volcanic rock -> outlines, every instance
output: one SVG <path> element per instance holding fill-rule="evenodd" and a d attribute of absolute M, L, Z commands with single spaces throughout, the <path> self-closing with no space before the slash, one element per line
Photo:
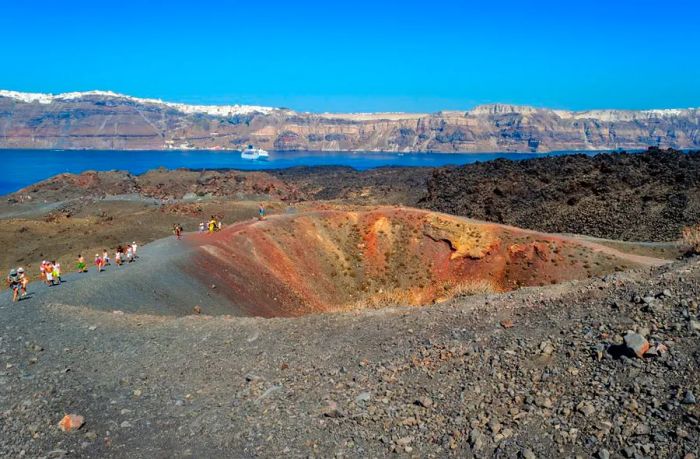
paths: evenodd
<path fill-rule="evenodd" d="M 74 414 L 67 414 L 59 421 L 58 426 L 62 431 L 67 432 L 71 432 L 79 429 L 83 426 L 84 422 L 84 417 L 80 415 Z"/>
<path fill-rule="evenodd" d="M 625 346 L 635 355 L 641 359 L 648 350 L 650 346 L 648 341 L 644 337 L 639 334 L 635 333 L 629 333 L 625 335 L 624 340 Z"/>
<path fill-rule="evenodd" d="M 549 232 L 565 232 L 615 239 L 653 241 L 675 241 L 680 237 L 682 228 L 700 221 L 700 152 L 688 153 L 653 148 L 642 154 L 603 154 L 594 156 L 572 155 L 517 161 L 499 160 L 462 166 L 437 169 L 428 180 L 426 196 L 420 201 L 419 206 L 438 211 Z"/>

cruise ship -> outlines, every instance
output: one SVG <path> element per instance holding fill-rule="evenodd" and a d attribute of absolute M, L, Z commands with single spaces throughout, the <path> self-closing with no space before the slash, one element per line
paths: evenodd
<path fill-rule="evenodd" d="M 262 149 L 254 148 L 253 145 L 248 145 L 248 147 L 241 152 L 241 158 L 251 160 L 267 160 L 269 156 L 268 152 Z"/>

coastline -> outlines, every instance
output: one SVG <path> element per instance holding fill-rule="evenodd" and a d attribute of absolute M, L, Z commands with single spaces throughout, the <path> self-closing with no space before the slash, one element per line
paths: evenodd
<path fill-rule="evenodd" d="M 416 155 L 432 154 L 437 155 L 496 155 L 500 154 L 529 155 L 575 154 L 604 153 L 636 153 L 644 151 L 652 146 L 623 149 L 589 149 L 585 150 L 575 149 L 532 151 L 517 150 L 511 151 L 484 150 L 474 151 L 459 151 L 419 150 L 411 151 L 355 149 L 351 150 L 333 149 L 321 149 L 309 150 L 303 149 L 267 150 L 268 152 L 278 154 L 297 154 L 301 153 L 322 154 L 355 154 L 362 153 L 373 154 Z M 169 149 L 133 148 L 120 148 L 116 149 L 104 148 L 59 148 L 11 147 L 0 147 L 0 152 L 17 151 L 85 152 L 89 151 L 100 152 L 114 152 L 118 151 L 131 152 L 151 152 L 155 153 L 172 152 L 182 153 L 187 152 L 232 153 L 241 153 L 241 149 L 193 148 L 182 149 L 176 148 Z M 691 148 L 681 148 L 675 150 L 686 152 L 695 150 Z"/>
<path fill-rule="evenodd" d="M 72 149 L 0 149 L 0 157 L 7 159 L 19 155 L 27 162 L 36 166 L 22 169 L 0 182 L 0 195 L 10 194 L 38 182 L 60 174 L 68 173 L 79 174 L 86 171 L 106 171 L 121 170 L 137 175 L 159 168 L 193 170 L 197 171 L 208 170 L 270 171 L 297 168 L 339 167 L 360 171 L 382 168 L 433 168 L 462 165 L 499 159 L 520 160 L 568 155 L 583 155 L 590 156 L 613 153 L 612 151 L 559 151 L 543 153 L 513 152 L 462 153 L 420 152 L 403 153 L 399 152 L 272 150 L 269 160 L 263 161 L 241 159 L 239 150 L 116 150 Z"/>

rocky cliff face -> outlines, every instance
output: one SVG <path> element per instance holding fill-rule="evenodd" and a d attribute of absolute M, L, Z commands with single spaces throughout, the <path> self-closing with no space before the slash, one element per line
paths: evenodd
<path fill-rule="evenodd" d="M 299 113 L 292 110 L 245 106 L 197 106 L 168 103 L 151 99 L 142 99 L 106 92 L 73 93 L 55 96 L 0 91 L 0 148 L 133 149 L 200 148 L 240 148 L 251 143 L 266 149 L 285 150 L 328 150 L 486 152 L 492 151 L 539 152 L 562 150 L 634 149 L 655 146 L 679 148 L 700 148 L 700 109 L 631 111 L 605 110 L 574 112 L 497 104 L 482 106 L 463 112 L 440 112 L 433 114 L 321 114 Z"/>

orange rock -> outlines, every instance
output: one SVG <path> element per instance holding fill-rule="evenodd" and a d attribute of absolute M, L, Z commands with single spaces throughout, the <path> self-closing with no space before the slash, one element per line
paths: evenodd
<path fill-rule="evenodd" d="M 198 305 L 196 305 L 193 309 L 194 313 L 197 314 L 201 314 L 202 310 L 200 306 Z"/>
<path fill-rule="evenodd" d="M 84 423 L 84 417 L 76 414 L 66 414 L 61 420 L 58 424 L 59 428 L 64 432 L 69 432 L 80 429 Z"/>
<path fill-rule="evenodd" d="M 509 319 L 508 319 L 501 321 L 500 324 L 502 327 L 508 329 L 508 328 L 512 328 L 514 325 L 513 321 Z"/>

